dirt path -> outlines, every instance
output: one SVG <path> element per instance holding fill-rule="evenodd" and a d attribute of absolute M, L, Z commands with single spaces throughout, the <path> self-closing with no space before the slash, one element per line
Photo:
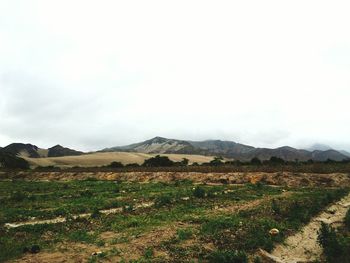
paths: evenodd
<path fill-rule="evenodd" d="M 262 250 L 261 252 L 264 258 L 271 262 L 295 263 L 300 262 L 311 262 L 319 259 L 322 253 L 322 249 L 317 242 L 317 233 L 321 226 L 321 222 L 323 222 L 331 225 L 340 224 L 343 222 L 346 213 L 350 205 L 350 194 L 341 200 L 330 206 L 323 212 L 311 220 L 309 224 L 302 228 L 302 230 L 296 234 L 287 238 L 284 244 L 278 245 L 270 254 Z"/>
<path fill-rule="evenodd" d="M 50 224 L 54 224 L 66 222 L 67 219 L 64 217 L 58 217 L 51 219 L 33 220 L 22 222 L 9 223 L 5 223 L 4 226 L 7 228 L 15 228 L 27 225 L 31 225 Z M 113 208 L 104 210 L 100 210 L 99 212 L 106 215 L 120 213 L 124 210 L 120 207 L 116 208 Z M 136 210 L 136 209 L 152 207 L 154 204 L 154 202 L 146 202 L 144 203 L 136 204 L 133 209 Z M 82 214 L 74 215 L 72 216 L 74 219 L 81 218 L 86 218 L 91 216 L 91 213 L 86 213 Z"/>

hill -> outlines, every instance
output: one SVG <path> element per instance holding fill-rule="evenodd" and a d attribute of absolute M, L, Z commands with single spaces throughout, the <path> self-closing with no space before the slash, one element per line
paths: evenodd
<path fill-rule="evenodd" d="M 61 145 L 57 145 L 48 149 L 48 153 L 47 157 L 54 157 L 71 156 L 75 156 L 84 154 L 83 152 L 70 149 L 71 148 L 62 147 Z"/>
<path fill-rule="evenodd" d="M 135 163 L 142 164 L 145 160 L 155 156 L 157 154 L 152 154 L 129 152 L 99 152 L 97 153 L 92 153 L 76 156 L 53 157 L 41 158 L 32 158 L 26 157 L 25 159 L 29 162 L 31 166 L 51 166 L 62 167 L 62 168 L 78 166 L 85 167 L 90 167 L 108 165 L 112 162 L 116 161 L 124 164 Z M 178 162 L 185 158 L 189 159 L 189 163 L 197 162 L 198 163 L 210 162 L 214 157 L 212 156 L 190 155 L 182 154 L 164 154 L 174 161 Z"/>

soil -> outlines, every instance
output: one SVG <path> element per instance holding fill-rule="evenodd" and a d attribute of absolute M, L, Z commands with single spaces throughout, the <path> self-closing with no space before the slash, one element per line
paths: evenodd
<path fill-rule="evenodd" d="M 191 180 L 195 183 L 222 184 L 234 184 L 255 183 L 260 182 L 271 185 L 276 185 L 294 187 L 312 187 L 316 186 L 339 187 L 350 186 L 350 178 L 349 174 L 343 173 L 322 174 L 310 173 L 300 173 L 284 172 L 268 173 L 258 172 L 242 173 L 238 172 L 234 173 L 211 173 L 189 172 L 67 172 L 61 171 L 59 172 L 19 172 L 15 174 L 0 174 L 0 178 L 7 179 L 43 180 L 83 180 L 89 178 L 94 178 L 104 180 L 121 180 L 135 182 L 174 182 L 177 180 Z"/>
<path fill-rule="evenodd" d="M 350 194 L 341 200 L 330 206 L 320 214 L 312 219 L 309 224 L 302 228 L 302 230 L 294 235 L 287 238 L 284 244 L 279 245 L 273 250 L 271 254 L 261 250 L 260 253 L 266 260 L 266 262 L 282 262 L 286 263 L 309 262 L 320 260 L 322 255 L 322 250 L 317 241 L 318 232 L 321 226 L 321 222 L 323 222 L 331 225 L 342 224 L 345 217 L 346 213 L 350 206 Z"/>

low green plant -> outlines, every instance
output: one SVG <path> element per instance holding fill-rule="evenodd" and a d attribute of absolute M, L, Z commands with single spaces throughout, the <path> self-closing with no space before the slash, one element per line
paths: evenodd
<path fill-rule="evenodd" d="M 339 257 L 343 254 L 343 250 L 336 233 L 334 228 L 322 222 L 321 227 L 318 233 L 318 241 L 322 248 L 326 257 L 328 262 L 336 262 L 338 257 Z"/>
<path fill-rule="evenodd" d="M 190 239 L 193 235 L 193 229 L 189 228 L 185 229 L 178 229 L 177 232 L 177 236 L 179 240 L 186 240 Z"/>
<path fill-rule="evenodd" d="M 344 220 L 346 222 L 344 222 L 346 227 L 349 232 L 350 230 L 350 210 L 349 208 L 347 212 Z"/>
<path fill-rule="evenodd" d="M 211 253 L 208 258 L 209 263 L 246 263 L 248 262 L 248 258 L 247 254 L 243 251 L 222 251 L 218 250 Z"/>
<path fill-rule="evenodd" d="M 160 207 L 168 205 L 172 203 L 172 196 L 168 194 L 163 194 L 159 196 L 155 199 L 155 207 L 159 208 Z"/>
<path fill-rule="evenodd" d="M 197 186 L 197 188 L 196 186 L 193 192 L 193 196 L 197 198 L 204 198 L 206 194 L 205 189 L 204 189 L 201 187 Z"/>

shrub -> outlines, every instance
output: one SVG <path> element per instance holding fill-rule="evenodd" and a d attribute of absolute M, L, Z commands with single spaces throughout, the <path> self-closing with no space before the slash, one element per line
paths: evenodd
<path fill-rule="evenodd" d="M 125 166 L 120 162 L 115 161 L 111 163 L 108 165 L 108 167 L 113 168 L 121 168 Z"/>
<path fill-rule="evenodd" d="M 210 160 L 209 165 L 212 166 L 219 166 L 224 164 L 223 159 L 222 157 L 215 157 L 211 162 Z"/>
<path fill-rule="evenodd" d="M 160 207 L 171 204 L 172 200 L 172 199 L 171 195 L 167 194 L 163 194 L 159 196 L 155 199 L 155 207 Z"/>
<path fill-rule="evenodd" d="M 11 195 L 10 199 L 14 201 L 19 202 L 23 201 L 28 198 L 27 194 L 23 192 L 17 191 L 19 192 L 15 192 Z"/>
<path fill-rule="evenodd" d="M 261 165 L 262 163 L 260 159 L 256 157 L 255 157 L 251 159 L 250 163 L 253 165 Z"/>
<path fill-rule="evenodd" d="M 277 202 L 277 201 L 273 199 L 271 205 L 271 207 L 273 211 L 275 214 L 279 214 L 281 213 L 281 209 L 280 206 Z"/>
<path fill-rule="evenodd" d="M 177 235 L 179 240 L 186 240 L 191 238 L 193 234 L 193 230 L 191 229 L 178 229 L 177 231 Z"/>
<path fill-rule="evenodd" d="M 193 196 L 199 198 L 204 198 L 206 193 L 205 191 L 206 190 L 202 188 L 198 186 L 196 187 L 195 188 L 193 192 Z"/>
<path fill-rule="evenodd" d="M 341 245 L 337 237 L 337 235 L 334 228 L 322 222 L 321 227 L 318 233 L 318 241 L 322 248 L 326 257 L 328 262 L 335 262 L 337 258 L 341 256 L 343 252 L 342 246 Z"/>
<path fill-rule="evenodd" d="M 210 218 L 208 221 L 203 224 L 202 223 L 201 232 L 204 234 L 211 235 L 215 235 L 226 229 L 232 229 L 239 225 L 239 219 L 230 217 L 219 216 L 214 218 Z"/>
<path fill-rule="evenodd" d="M 94 209 L 91 215 L 91 218 L 97 219 L 97 218 L 101 217 L 102 214 L 101 213 L 98 209 Z"/>
<path fill-rule="evenodd" d="M 248 262 L 248 258 L 246 253 L 243 251 L 213 251 L 209 256 L 208 261 L 211 263 L 246 263 Z"/>
<path fill-rule="evenodd" d="M 144 161 L 145 162 L 141 165 L 143 166 L 148 167 L 170 167 L 174 165 L 174 162 L 170 160 L 167 156 L 163 156 L 157 155 L 157 156 L 150 158 Z"/>
<path fill-rule="evenodd" d="M 349 209 L 346 214 L 345 219 L 345 226 L 348 228 L 346 229 L 350 231 L 350 209 Z"/>

